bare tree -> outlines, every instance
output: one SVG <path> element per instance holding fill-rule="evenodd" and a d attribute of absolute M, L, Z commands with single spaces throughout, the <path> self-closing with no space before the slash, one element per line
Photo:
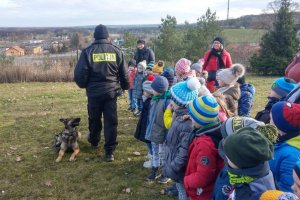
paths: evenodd
<path fill-rule="evenodd" d="M 299 7 L 299 4 L 295 2 L 292 0 L 274 0 L 276 1 L 269 2 L 267 6 L 267 11 L 273 11 L 273 13 L 277 13 L 281 7 L 288 8 L 292 11 L 296 11 Z"/>

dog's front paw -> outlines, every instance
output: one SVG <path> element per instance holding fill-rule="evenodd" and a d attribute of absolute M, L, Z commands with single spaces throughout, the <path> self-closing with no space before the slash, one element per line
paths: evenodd
<path fill-rule="evenodd" d="M 75 161 L 76 159 L 72 157 L 68 160 L 71 162 Z"/>
<path fill-rule="evenodd" d="M 61 158 L 57 158 L 56 161 L 56 162 L 60 162 L 61 160 Z"/>

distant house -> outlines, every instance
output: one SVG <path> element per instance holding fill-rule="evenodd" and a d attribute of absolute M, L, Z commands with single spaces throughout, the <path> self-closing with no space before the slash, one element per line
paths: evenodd
<path fill-rule="evenodd" d="M 43 41 L 41 45 L 42 49 L 44 50 L 48 50 L 52 47 L 52 43 L 49 41 Z"/>
<path fill-rule="evenodd" d="M 124 39 L 115 39 L 114 42 L 115 45 L 120 46 L 124 45 Z"/>
<path fill-rule="evenodd" d="M 43 40 L 30 40 L 29 43 L 32 44 L 36 44 L 34 45 L 38 44 L 41 44 L 45 41 Z"/>
<path fill-rule="evenodd" d="M 63 42 L 57 41 L 55 41 L 51 43 L 51 48 L 52 48 L 56 51 L 57 51 L 61 48 L 63 47 Z"/>
<path fill-rule="evenodd" d="M 40 46 L 26 46 L 25 49 L 25 54 L 28 55 L 38 55 L 42 54 L 42 47 Z"/>
<path fill-rule="evenodd" d="M 19 47 L 20 46 L 13 46 L 8 48 L 7 48 L 5 52 L 6 55 L 9 56 L 23 56 L 25 55 L 25 51 L 24 49 Z"/>

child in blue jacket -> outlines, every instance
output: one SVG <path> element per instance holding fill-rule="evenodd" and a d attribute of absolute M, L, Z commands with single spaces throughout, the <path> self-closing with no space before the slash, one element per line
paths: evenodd
<path fill-rule="evenodd" d="M 245 127 L 240 129 L 236 132 L 227 137 L 224 143 L 224 150 L 226 158 L 226 163 L 225 167 L 227 168 L 230 184 L 234 187 L 228 199 L 233 200 L 248 200 L 252 199 L 259 194 L 267 190 L 271 189 L 275 189 L 275 185 L 273 175 L 271 171 L 269 165 L 268 160 L 272 159 L 274 150 L 273 145 L 269 140 L 255 129 L 249 127 Z"/>
<path fill-rule="evenodd" d="M 278 136 L 278 133 L 276 127 L 272 125 L 265 125 L 264 123 L 248 117 L 233 117 L 228 119 L 221 125 L 221 131 L 223 139 L 219 146 L 219 153 L 222 158 L 226 160 L 224 152 L 224 142 L 229 135 L 235 134 L 235 132 L 244 127 L 250 127 L 255 129 L 265 136 L 273 143 L 275 143 Z M 233 187 L 229 181 L 229 176 L 227 172 L 228 168 L 224 167 L 219 174 L 217 180 L 215 184 L 213 193 L 212 200 L 227 200 L 229 196 L 233 189 Z M 265 187 L 261 187 L 261 190 L 256 192 L 261 192 L 265 190 L 276 189 L 271 187 L 274 185 L 265 185 Z"/>
<path fill-rule="evenodd" d="M 157 76 L 152 83 L 151 86 L 153 90 L 153 96 L 150 105 L 148 125 L 147 126 L 145 139 L 151 141 L 153 155 L 152 162 L 152 170 L 150 174 L 147 178 L 148 181 L 153 181 L 160 176 L 158 176 L 158 168 L 163 166 L 164 156 L 164 143 L 167 132 L 167 130 L 164 124 L 164 113 L 169 103 L 170 99 L 170 94 L 168 90 L 169 85 L 168 81 L 165 77 L 161 76 Z M 161 174 L 159 182 L 167 183 L 170 179 Z"/>
<path fill-rule="evenodd" d="M 296 82 L 293 80 L 288 78 L 282 77 L 277 79 L 272 83 L 272 84 L 268 97 L 268 102 L 264 110 L 258 112 L 255 117 L 256 120 L 261 121 L 267 124 L 270 123 L 270 113 L 273 105 L 278 102 L 285 98 L 296 86 Z"/>
<path fill-rule="evenodd" d="M 239 99 L 238 100 L 238 115 L 241 116 L 249 117 L 253 106 L 253 100 L 255 93 L 255 89 L 253 85 L 246 82 L 245 77 L 245 75 L 243 76 L 237 80 L 237 82 L 239 85 L 241 94 Z"/>
<path fill-rule="evenodd" d="M 271 121 L 270 123 L 275 125 L 279 131 L 280 136 L 279 137 L 276 144 L 274 146 L 275 150 L 273 159 L 269 161 L 271 169 L 273 173 L 279 189 L 285 192 L 292 192 L 291 186 L 293 185 L 293 168 L 297 161 L 299 160 L 300 156 L 300 104 L 291 103 L 282 101 L 284 102 L 279 102 L 273 105 L 271 112 Z"/>

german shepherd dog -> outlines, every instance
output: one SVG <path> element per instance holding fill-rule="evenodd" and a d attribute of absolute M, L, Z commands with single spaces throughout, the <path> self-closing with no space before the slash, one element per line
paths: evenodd
<path fill-rule="evenodd" d="M 73 150 L 73 152 L 69 159 L 69 161 L 74 161 L 76 156 L 80 151 L 78 142 L 81 137 L 81 133 L 77 131 L 77 126 L 79 126 L 80 120 L 80 118 L 60 118 L 62 119 L 58 119 L 63 123 L 64 123 L 64 128 L 62 132 L 60 133 L 55 135 L 55 138 L 54 147 L 59 149 L 56 150 L 59 150 L 58 156 L 56 160 L 56 162 L 60 162 L 61 161 L 64 154 L 67 150 Z"/>

